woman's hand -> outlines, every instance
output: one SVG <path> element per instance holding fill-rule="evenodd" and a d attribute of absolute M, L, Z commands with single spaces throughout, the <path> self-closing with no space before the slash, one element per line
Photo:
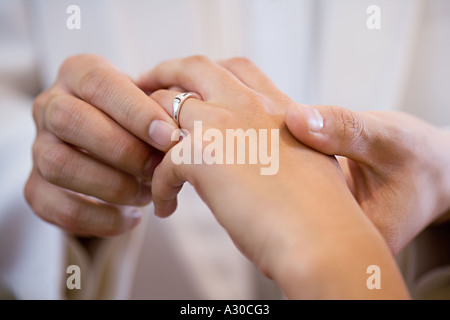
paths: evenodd
<path fill-rule="evenodd" d="M 156 214 L 167 217 L 175 210 L 177 194 L 185 181 L 190 181 L 241 251 L 267 275 L 275 281 L 289 298 L 403 298 L 408 296 L 395 263 L 383 239 L 361 210 L 349 190 L 343 175 L 335 159 L 313 151 L 297 142 L 284 126 L 284 111 L 295 102 L 278 90 L 259 69 L 246 59 L 237 59 L 216 63 L 200 56 L 163 63 L 142 78 L 139 85 L 145 90 L 152 91 L 173 86 L 198 93 L 202 100 L 191 98 L 185 101 L 180 114 L 181 127 L 191 133 L 169 151 L 154 172 L 152 190 Z M 257 146 L 245 147 L 247 163 L 239 164 L 224 161 L 230 153 L 243 151 L 235 146 L 220 147 L 219 140 L 226 144 L 227 132 L 239 130 L 244 133 L 257 132 Z M 266 166 L 259 157 L 256 164 L 248 163 L 253 152 L 278 156 L 278 170 L 272 175 L 263 175 L 261 170 Z M 383 290 L 369 290 L 366 285 L 368 266 L 377 264 L 383 271 Z M 172 103 L 178 92 L 171 90 L 158 90 L 150 96 L 172 114 Z M 198 152 L 197 164 L 192 154 L 180 161 L 184 155 L 180 150 Z M 279 133 L 264 140 L 260 130 Z M 198 124 L 202 124 L 202 132 L 196 129 Z"/>
<path fill-rule="evenodd" d="M 124 232 L 135 226 L 140 221 L 140 213 L 137 207 L 151 202 L 151 186 L 149 180 L 162 157 L 160 150 L 165 151 L 171 147 L 170 134 L 176 126 L 171 117 L 157 104 L 153 101 L 126 76 L 118 71 L 102 58 L 90 55 L 83 55 L 70 58 L 64 62 L 54 85 L 36 98 L 33 109 L 33 114 L 37 129 L 37 133 L 33 148 L 33 159 L 34 165 L 25 188 L 25 196 L 32 209 L 43 219 L 78 235 L 108 236 Z"/>
<path fill-rule="evenodd" d="M 286 113 L 286 123 L 293 135 L 304 144 L 325 154 L 342 156 L 339 160 L 350 189 L 361 207 L 385 238 L 394 254 L 398 253 L 411 239 L 450 208 L 450 136 L 437 128 L 419 119 L 407 114 L 396 112 L 354 112 L 340 107 L 326 106 L 309 106 L 291 104 Z"/>

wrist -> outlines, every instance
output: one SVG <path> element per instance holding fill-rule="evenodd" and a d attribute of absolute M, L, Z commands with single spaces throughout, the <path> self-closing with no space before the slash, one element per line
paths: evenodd
<path fill-rule="evenodd" d="M 288 299 L 305 299 L 309 300 L 324 299 L 408 299 L 409 295 L 395 260 L 385 242 L 377 232 L 373 232 L 363 227 L 362 232 L 352 233 L 348 236 L 340 234 L 328 239 L 334 238 L 334 241 L 321 241 L 320 245 L 311 246 L 309 250 L 305 250 L 300 246 L 291 245 L 290 250 L 286 250 L 272 270 L 273 279 L 281 289 Z M 376 290 L 370 289 L 367 283 L 372 273 L 370 267 L 378 267 L 380 271 L 380 289 Z"/>
<path fill-rule="evenodd" d="M 276 226 L 271 234 L 262 259 L 255 259 L 261 271 L 277 284 L 288 299 L 337 299 L 392 298 L 407 297 L 407 293 L 399 273 L 396 268 L 395 261 L 383 238 L 361 211 L 350 202 L 346 202 L 343 196 L 342 202 L 333 206 L 328 205 L 318 210 L 304 209 L 299 209 L 300 205 L 291 213 L 301 217 L 312 215 L 305 221 L 290 220 L 289 224 Z M 367 289 L 366 281 L 368 277 L 367 268 L 374 264 L 380 266 L 385 274 L 383 276 L 390 283 L 381 291 Z"/>

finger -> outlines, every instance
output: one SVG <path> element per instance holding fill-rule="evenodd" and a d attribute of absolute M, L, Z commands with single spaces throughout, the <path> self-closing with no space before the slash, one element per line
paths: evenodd
<path fill-rule="evenodd" d="M 198 93 L 204 101 L 224 101 L 229 100 L 229 94 L 236 89 L 241 89 L 246 87 L 237 80 L 235 76 L 215 62 L 203 56 L 192 56 L 187 58 L 169 61 L 160 64 L 147 74 L 143 75 L 139 81 L 140 86 L 149 91 L 155 91 L 159 89 L 169 88 L 173 86 L 180 87 L 190 91 Z"/>
<path fill-rule="evenodd" d="M 140 182 L 137 178 L 102 163 L 91 157 L 87 154 L 79 151 L 73 148 L 68 145 L 58 141 L 48 133 L 40 133 L 37 138 L 33 146 L 33 152 L 34 162 L 39 172 L 47 181 L 64 188 L 77 192 L 92 196 L 110 203 L 125 205 L 143 205 L 149 203 L 151 199 L 151 188 L 149 184 L 145 182 Z"/>
<path fill-rule="evenodd" d="M 152 182 L 152 190 L 154 209 L 155 216 L 164 217 L 168 217 L 177 209 L 177 196 L 183 185 L 186 180 L 181 173 L 183 169 L 183 165 L 176 165 L 172 160 L 172 153 L 174 149 L 182 147 L 183 144 L 190 143 L 190 135 L 188 137 L 175 146 L 167 153 L 165 157 L 157 167 L 155 170 Z"/>
<path fill-rule="evenodd" d="M 375 127 L 370 118 L 361 113 L 348 110 L 342 107 L 326 106 L 318 106 L 316 107 L 298 104 L 289 106 L 286 112 L 286 125 L 294 136 L 300 141 L 306 145 L 323 153 L 330 155 L 337 155 L 344 156 L 361 163 L 370 164 L 373 160 L 371 156 L 375 147 L 374 143 L 380 142 L 380 132 Z"/>
<path fill-rule="evenodd" d="M 69 92 L 74 93 L 81 99 L 101 110 L 130 132 L 142 140 L 161 150 L 166 151 L 171 147 L 163 144 L 169 140 L 167 139 L 160 141 L 149 135 L 149 129 L 150 125 L 153 120 L 159 120 L 165 123 L 167 128 L 177 129 L 176 125 L 171 117 L 156 103 L 151 99 L 126 76 L 111 66 L 108 62 L 101 58 L 90 55 L 83 55 L 69 58 L 61 67 L 59 76 L 61 83 Z"/>
<path fill-rule="evenodd" d="M 88 152 L 96 158 L 120 170 L 136 176 L 145 177 L 151 177 L 156 164 L 152 160 L 152 148 L 142 141 L 124 129 L 104 113 L 85 102 L 70 95 L 64 94 L 51 96 L 47 102 L 47 106 L 44 116 L 44 126 L 62 140 Z"/>
<path fill-rule="evenodd" d="M 24 189 L 24 194 L 28 203 L 35 213 L 44 220 L 60 227 L 67 231 L 80 235 L 104 237 L 120 234 L 133 228 L 141 221 L 141 211 L 137 208 L 116 206 L 105 203 L 70 192 L 54 185 L 48 182 L 40 176 L 39 172 L 34 167 Z"/>
<path fill-rule="evenodd" d="M 194 97 L 190 97 L 184 101 L 178 115 L 179 119 L 180 127 L 188 130 L 192 129 L 194 120 L 200 121 L 204 120 L 205 112 L 203 112 L 205 108 L 202 101 Z M 150 97 L 154 100 L 159 104 L 173 117 L 173 102 L 175 98 L 179 92 L 168 90 L 161 89 L 154 92 Z"/>
<path fill-rule="evenodd" d="M 269 77 L 256 66 L 253 62 L 246 58 L 239 57 L 226 60 L 218 61 L 218 64 L 230 71 L 233 74 L 245 85 L 251 89 L 270 97 L 279 99 L 281 96 L 285 96 L 275 85 Z"/>

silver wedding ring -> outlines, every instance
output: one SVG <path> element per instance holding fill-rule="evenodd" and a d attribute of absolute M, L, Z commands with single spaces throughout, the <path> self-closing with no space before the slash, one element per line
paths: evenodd
<path fill-rule="evenodd" d="M 183 105 L 186 100 L 192 97 L 196 98 L 200 97 L 196 94 L 191 92 L 187 92 L 185 93 L 181 93 L 177 95 L 174 99 L 173 104 L 173 117 L 179 128 L 180 126 L 180 120 L 179 122 L 180 116 L 180 112 Z"/>

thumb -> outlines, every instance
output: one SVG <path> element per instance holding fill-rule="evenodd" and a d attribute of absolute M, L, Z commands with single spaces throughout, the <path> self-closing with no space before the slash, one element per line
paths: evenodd
<path fill-rule="evenodd" d="M 362 113 L 335 106 L 312 106 L 300 104 L 296 104 L 290 106 L 286 111 L 286 124 L 291 133 L 302 143 L 320 152 L 330 155 L 337 155 L 346 157 L 358 162 L 366 163 L 371 160 L 369 156 L 370 148 L 370 141 L 373 141 L 371 134 L 371 130 L 373 131 L 372 119 Z"/>

